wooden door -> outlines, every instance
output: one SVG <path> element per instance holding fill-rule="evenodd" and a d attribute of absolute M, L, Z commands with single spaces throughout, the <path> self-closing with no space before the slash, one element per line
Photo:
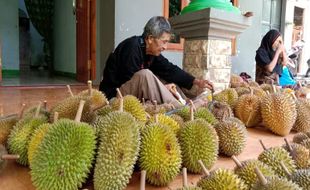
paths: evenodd
<path fill-rule="evenodd" d="M 76 41 L 77 47 L 76 52 L 77 66 L 76 64 L 77 80 L 80 82 L 85 82 L 88 80 L 94 80 L 96 77 L 96 0 L 77 0 L 76 3 Z"/>

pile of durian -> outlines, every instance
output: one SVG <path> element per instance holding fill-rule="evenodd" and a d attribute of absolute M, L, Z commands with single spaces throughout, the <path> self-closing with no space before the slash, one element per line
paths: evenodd
<path fill-rule="evenodd" d="M 92 180 L 95 190 L 121 190 L 126 188 L 134 172 L 141 172 L 140 190 L 144 190 L 146 183 L 155 186 L 168 186 L 183 170 L 183 184 L 179 184 L 179 189 L 186 190 L 232 190 L 265 189 L 271 190 L 282 189 L 292 190 L 297 189 L 310 189 L 310 157 L 309 153 L 310 145 L 309 134 L 310 125 L 306 124 L 308 100 L 295 98 L 290 91 L 279 92 L 272 86 L 265 85 L 259 86 L 255 83 L 244 84 L 235 88 L 229 88 L 214 95 L 214 99 L 204 106 L 196 108 L 192 102 L 186 106 L 176 109 L 169 104 L 158 105 L 154 102 L 150 103 L 140 102 L 136 97 L 129 95 L 123 97 L 119 90 L 117 97 L 108 101 L 101 92 L 92 88 L 91 81 L 88 89 L 74 95 L 69 88 L 70 96 L 54 105 L 51 109 L 47 110 L 46 102 L 25 110 L 23 105 L 19 114 L 0 117 L 0 161 L 0 172 L 3 172 L 8 159 L 15 159 L 17 163 L 30 168 L 31 180 L 36 189 L 41 190 L 65 189 L 70 190 L 81 189 L 86 182 Z M 276 134 L 284 136 L 293 129 L 300 132 L 291 145 L 287 140 L 284 146 L 267 148 L 261 140 L 263 150 L 258 159 L 247 160 L 240 162 L 236 156 L 242 153 L 246 145 L 247 137 L 247 127 L 254 127 L 262 124 Z M 231 157 L 236 164 L 235 170 L 221 168 L 210 170 L 220 155 Z M 187 171 L 194 174 L 203 174 L 197 184 L 187 184 Z"/>

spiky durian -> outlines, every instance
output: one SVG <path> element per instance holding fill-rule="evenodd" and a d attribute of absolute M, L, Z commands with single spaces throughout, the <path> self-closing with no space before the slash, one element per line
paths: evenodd
<path fill-rule="evenodd" d="M 176 112 L 175 114 L 181 116 L 184 121 L 185 122 L 190 120 L 190 107 L 188 106 L 186 106 Z"/>
<path fill-rule="evenodd" d="M 50 120 L 52 123 L 53 121 L 55 112 L 58 112 L 59 116 L 59 119 L 65 118 L 69 119 L 74 120 L 81 100 L 85 100 L 84 108 L 83 109 L 81 121 L 84 122 L 90 123 L 91 122 L 95 119 L 95 115 L 92 109 L 91 108 L 91 103 L 90 98 L 79 96 L 74 96 L 65 99 L 61 101 L 57 104 L 51 109 Z"/>
<path fill-rule="evenodd" d="M 7 154 L 8 153 L 5 147 L 1 144 L 0 145 L 0 175 L 1 173 L 6 166 L 7 164 L 7 160 L 2 159 L 1 156 Z"/>
<path fill-rule="evenodd" d="M 32 159 L 35 152 L 42 141 L 50 126 L 50 124 L 42 124 L 35 129 L 33 134 L 29 142 L 28 149 L 28 157 L 29 165 L 31 165 Z"/>
<path fill-rule="evenodd" d="M 294 130 L 298 132 L 306 132 L 310 131 L 310 105 L 307 101 L 309 100 L 304 99 L 300 99 L 296 101 L 296 105 L 297 113 L 296 121 L 293 127 L 293 131 Z"/>
<path fill-rule="evenodd" d="M 255 81 L 249 81 L 248 83 L 250 87 L 260 87 L 260 85 Z"/>
<path fill-rule="evenodd" d="M 176 121 L 179 125 L 181 128 L 184 124 L 184 121 L 182 117 L 176 114 L 173 114 L 168 117 L 170 117 Z"/>
<path fill-rule="evenodd" d="M 303 146 L 299 144 L 293 143 L 290 144 L 290 145 L 292 149 L 292 152 L 290 152 L 287 145 L 282 146 L 290 153 L 290 154 L 295 162 L 297 168 L 300 169 L 305 169 L 310 167 L 310 154 L 308 149 Z"/>
<path fill-rule="evenodd" d="M 233 117 L 233 113 L 232 110 L 228 104 L 215 101 L 213 102 L 209 102 L 208 106 L 210 110 L 217 120 L 220 121 L 224 120 L 228 118 Z"/>
<path fill-rule="evenodd" d="M 245 94 L 249 94 L 251 92 L 249 88 L 247 87 L 239 87 L 235 89 L 239 97 Z"/>
<path fill-rule="evenodd" d="M 195 119 L 197 120 L 190 121 L 184 124 L 184 127 L 181 128 L 180 133 L 179 139 L 182 151 L 183 165 L 191 172 L 198 173 L 202 170 L 197 160 L 201 160 L 207 168 L 211 168 L 217 159 L 219 143 L 218 145 L 218 137 L 214 128 L 208 123 L 204 120 L 200 119 Z"/>
<path fill-rule="evenodd" d="M 275 175 L 274 171 L 267 165 L 262 162 L 258 160 L 246 160 L 241 163 L 241 165 L 235 167 L 234 172 L 244 181 L 247 186 L 251 189 L 257 180 L 257 176 L 254 170 L 257 166 L 263 174 L 270 177 Z"/>
<path fill-rule="evenodd" d="M 146 177 L 147 180 L 150 184 L 158 186 L 162 186 L 166 185 L 174 179 L 178 175 L 181 165 L 182 160 L 181 157 L 181 151 L 176 137 L 174 133 L 168 128 L 159 124 L 153 124 L 149 126 L 146 126 L 142 133 L 140 152 L 139 159 L 139 163 L 141 170 L 145 170 L 147 174 Z"/>
<path fill-rule="evenodd" d="M 76 95 L 82 97 L 82 99 L 85 99 L 90 98 L 91 106 L 94 108 L 99 108 L 105 106 L 109 103 L 107 99 L 104 94 L 100 91 L 96 89 L 91 89 L 91 92 L 90 89 L 83 91 Z"/>
<path fill-rule="evenodd" d="M 221 102 L 227 103 L 231 108 L 233 108 L 238 98 L 238 94 L 235 89 L 231 88 L 228 88 L 214 95 L 214 100 Z"/>
<path fill-rule="evenodd" d="M 212 125 L 216 124 L 218 121 L 214 116 L 207 108 L 203 107 L 199 107 L 195 112 L 194 114 L 194 118 L 200 118 L 205 120 Z"/>
<path fill-rule="evenodd" d="M 216 131 L 219 138 L 219 151 L 227 156 L 238 155 L 244 150 L 246 144 L 247 132 L 245 126 L 240 121 L 238 122 L 231 119 L 227 119 L 227 120 L 222 121 L 215 125 L 214 127 Z"/>
<path fill-rule="evenodd" d="M 290 181 L 285 178 L 281 178 L 277 176 L 275 176 L 267 178 L 267 184 L 262 184 L 261 182 L 257 182 L 253 187 L 252 190 L 302 190 L 299 186 L 291 181 Z"/>
<path fill-rule="evenodd" d="M 248 127 L 252 127 L 257 125 L 262 121 L 261 112 L 261 102 L 259 97 L 255 95 L 247 94 L 240 97 L 239 98 L 235 106 L 235 115 Z"/>
<path fill-rule="evenodd" d="M 231 170 L 225 169 L 218 169 L 212 172 L 211 172 L 209 176 L 204 177 L 198 181 L 197 186 L 202 188 L 204 190 L 228 190 L 226 189 L 233 190 L 246 190 L 248 189 L 244 182 L 235 174 Z"/>
<path fill-rule="evenodd" d="M 264 126 L 269 129 L 276 134 L 283 136 L 288 135 L 293 126 L 295 122 L 297 114 L 296 110 L 296 106 L 289 95 L 281 94 L 282 93 L 277 93 L 275 94 L 271 94 L 267 96 L 264 97 L 261 104 L 261 110 Z"/>
<path fill-rule="evenodd" d="M 157 122 L 155 121 L 155 117 L 157 117 L 158 121 L 156 121 L 160 124 L 164 125 L 168 127 L 176 134 L 178 134 L 178 133 L 180 129 L 180 127 L 178 123 L 174 120 L 168 116 L 161 114 L 156 115 L 158 116 L 153 116 L 150 121 L 153 123 Z"/>
<path fill-rule="evenodd" d="M 23 118 L 30 117 L 34 117 L 35 114 L 37 110 L 37 106 L 32 106 L 34 107 L 31 107 L 24 111 L 22 116 Z M 39 114 L 39 116 L 42 116 L 49 117 L 50 114 L 49 113 L 44 107 L 40 107 Z"/>
<path fill-rule="evenodd" d="M 302 133 L 298 133 L 296 134 L 295 134 L 293 138 L 293 142 L 299 144 L 303 141 L 309 139 L 310 139 L 307 135 L 308 134 Z"/>
<path fill-rule="evenodd" d="M 197 187 L 185 187 L 177 189 L 178 190 L 203 190 L 201 188 Z"/>
<path fill-rule="evenodd" d="M 293 173 L 290 175 L 290 179 L 295 183 L 301 187 L 301 188 L 305 190 L 309 190 L 310 188 L 310 169 L 305 169 L 301 170 L 297 170 Z"/>
<path fill-rule="evenodd" d="M 61 119 L 51 126 L 38 147 L 33 156 L 31 167 L 31 177 L 33 185 L 39 190 L 44 189 L 55 190 L 61 189 L 74 190 L 80 188 L 85 181 L 90 171 L 95 152 L 94 151 L 96 143 L 94 131 L 93 131 L 92 127 L 85 123 L 78 123 L 74 121 L 66 119 Z"/>
<path fill-rule="evenodd" d="M 310 150 L 310 139 L 305 139 L 307 140 L 302 141 L 300 144 Z"/>
<path fill-rule="evenodd" d="M 100 142 L 95 168 L 94 179 L 94 185 L 95 189 L 100 190 L 121 190 L 126 187 L 133 172 L 134 166 L 136 162 L 139 151 L 140 139 L 139 129 L 139 125 L 136 121 L 134 117 L 130 114 L 126 112 L 120 112 L 116 111 L 118 112 L 113 112 L 101 118 L 99 138 Z"/>
<path fill-rule="evenodd" d="M 18 119 L 18 116 L 15 114 L 11 115 L 5 116 L 4 117 L 0 117 L 0 144 L 6 144 L 8 137 L 10 133 L 13 128 L 13 127 L 16 123 Z"/>
<path fill-rule="evenodd" d="M 231 88 L 235 88 L 240 87 L 243 82 L 244 82 L 242 78 L 239 76 L 235 74 L 231 74 L 230 81 L 230 86 Z"/>
<path fill-rule="evenodd" d="M 259 160 L 270 166 L 275 172 L 278 175 L 282 177 L 286 176 L 286 174 L 284 170 L 281 166 L 281 161 L 284 162 L 284 163 L 289 171 L 290 172 L 292 172 L 296 170 L 296 166 L 294 161 L 290 155 L 284 148 L 280 147 L 273 147 L 266 150 L 265 150 L 259 155 L 258 160 Z"/>
<path fill-rule="evenodd" d="M 16 161 L 19 163 L 23 165 L 28 165 L 28 148 L 29 142 L 33 134 L 34 130 L 44 123 L 47 123 L 47 117 L 41 115 L 40 117 L 36 117 L 27 121 L 23 121 L 26 122 L 15 126 L 9 136 L 8 143 L 8 148 L 10 153 L 19 155 L 21 157 Z"/>
<path fill-rule="evenodd" d="M 147 115 L 143 107 L 143 106 L 138 99 L 134 96 L 130 95 L 127 95 L 123 97 L 123 105 L 124 111 L 128 112 L 133 115 L 136 119 L 140 121 L 145 122 L 147 121 Z M 120 103 L 119 98 L 116 98 L 111 101 L 111 105 L 114 110 L 119 110 L 119 107 Z"/>
<path fill-rule="evenodd" d="M 96 109 L 96 114 L 99 116 L 104 116 L 108 114 L 113 111 L 112 107 L 109 105 L 107 105 L 103 107 L 97 110 Z"/>

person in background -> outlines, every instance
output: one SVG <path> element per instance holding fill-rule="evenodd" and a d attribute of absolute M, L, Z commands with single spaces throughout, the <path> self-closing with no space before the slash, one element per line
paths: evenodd
<path fill-rule="evenodd" d="M 184 101 L 180 101 L 186 98 L 182 92 L 178 87 L 187 89 L 191 89 L 193 85 L 197 85 L 202 91 L 207 88 L 209 89 L 213 89 L 213 85 L 210 81 L 196 78 L 190 74 L 184 71 L 177 66 L 168 61 L 161 53 L 166 49 L 171 37 L 171 27 L 167 19 L 161 16 L 155 16 L 150 19 L 145 26 L 142 36 L 134 36 L 127 39 L 120 43 L 114 51 L 108 57 L 104 71 L 102 80 L 99 88 L 109 99 L 116 96 L 116 88 L 119 88 L 123 95 L 133 95 L 140 99 L 150 100 L 151 101 L 156 100 L 159 104 L 166 103 L 170 103 L 177 107 L 184 105 Z"/>
<path fill-rule="evenodd" d="M 283 44 L 283 40 L 281 34 L 276 30 L 270 30 L 263 38 L 260 46 L 256 52 L 255 61 L 256 59 L 256 79 L 255 79 L 259 84 L 266 83 L 272 84 L 279 85 L 279 76 L 282 75 L 283 70 L 283 66 L 286 66 L 287 62 L 287 57 L 285 49 Z"/>

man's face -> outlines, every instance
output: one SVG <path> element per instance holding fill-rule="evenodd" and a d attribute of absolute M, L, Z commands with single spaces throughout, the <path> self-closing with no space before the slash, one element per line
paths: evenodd
<path fill-rule="evenodd" d="M 279 36 L 272 45 L 272 48 L 275 52 L 282 43 L 283 45 L 283 41 L 281 36 Z"/>
<path fill-rule="evenodd" d="M 167 33 L 164 32 L 161 36 L 162 37 L 157 38 L 150 36 L 148 37 L 147 42 L 148 43 L 147 50 L 147 54 L 154 55 L 154 56 L 158 56 L 160 55 L 162 51 L 166 50 L 171 37 L 171 34 Z"/>

